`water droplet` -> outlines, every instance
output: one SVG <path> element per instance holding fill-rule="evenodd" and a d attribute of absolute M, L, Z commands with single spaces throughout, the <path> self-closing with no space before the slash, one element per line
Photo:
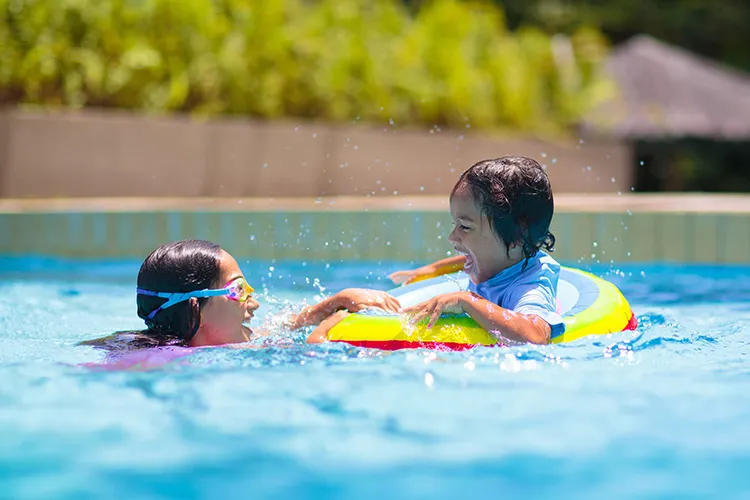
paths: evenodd
<path fill-rule="evenodd" d="M 424 189 L 424 186 L 420 186 L 420 191 L 424 191 L 425 187 Z"/>
<path fill-rule="evenodd" d="M 313 133 L 312 136 L 313 138 L 317 137 L 317 133 Z"/>
<path fill-rule="evenodd" d="M 540 156 L 543 158 L 546 158 L 547 156 L 548 155 L 544 152 L 540 152 Z"/>
<path fill-rule="evenodd" d="M 429 388 L 433 388 L 434 382 L 434 377 L 430 372 L 426 372 L 424 377 L 424 381 L 425 385 Z"/>
<path fill-rule="evenodd" d="M 616 178 L 615 177 L 611 177 L 611 182 L 614 183 L 616 182 Z"/>
<path fill-rule="evenodd" d="M 593 242 L 592 244 L 594 247 L 598 247 L 598 243 L 597 242 Z"/>

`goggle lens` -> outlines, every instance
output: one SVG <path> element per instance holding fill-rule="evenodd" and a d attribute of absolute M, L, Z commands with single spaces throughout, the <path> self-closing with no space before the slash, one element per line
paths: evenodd
<path fill-rule="evenodd" d="M 231 300 L 242 302 L 246 301 L 255 290 L 246 282 L 244 278 L 237 278 L 237 279 L 229 283 L 225 288 L 229 291 L 228 296 Z"/>

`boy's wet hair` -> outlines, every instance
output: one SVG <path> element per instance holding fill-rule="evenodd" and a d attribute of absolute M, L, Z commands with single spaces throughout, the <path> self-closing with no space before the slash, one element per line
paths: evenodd
<path fill-rule="evenodd" d="M 137 288 L 160 292 L 190 292 L 219 286 L 220 272 L 221 249 L 219 245 L 206 240 L 183 240 L 162 245 L 152 252 L 144 261 L 138 274 Z M 200 326 L 200 309 L 208 298 L 197 298 L 198 304 L 196 308 L 193 301 L 185 301 L 159 311 L 152 319 L 147 319 L 148 315 L 168 299 L 137 294 L 137 312 L 139 317 L 145 320 L 148 330 L 144 333 L 162 345 L 188 344 Z"/>
<path fill-rule="evenodd" d="M 554 201 L 549 179 L 540 164 L 531 158 L 516 156 L 506 156 L 500 158 L 481 161 L 472 166 L 462 174 L 451 192 L 451 198 L 460 187 L 468 187 L 472 195 L 480 207 L 480 212 L 488 218 L 492 228 L 507 246 L 512 243 L 521 244 L 525 259 L 524 267 L 540 248 L 553 252 L 556 238 L 549 230 L 554 210 Z"/>

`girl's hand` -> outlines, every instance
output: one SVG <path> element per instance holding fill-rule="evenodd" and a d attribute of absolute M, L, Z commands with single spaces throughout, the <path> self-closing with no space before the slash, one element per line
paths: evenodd
<path fill-rule="evenodd" d="M 456 292 L 440 295 L 422 303 L 406 309 L 403 312 L 407 314 L 413 314 L 412 321 L 416 323 L 426 318 L 429 318 L 427 327 L 432 329 L 442 313 L 459 314 L 465 311 L 463 306 L 464 302 L 472 296 L 471 292 Z"/>
<path fill-rule="evenodd" d="M 343 290 L 315 305 L 306 307 L 298 315 L 292 315 L 287 323 L 290 329 L 294 330 L 312 325 L 318 325 L 324 320 L 338 311 L 346 311 L 350 313 L 355 313 L 369 307 L 376 307 L 394 313 L 400 313 L 400 304 L 398 300 L 385 292 L 365 289 L 352 288 Z"/>
<path fill-rule="evenodd" d="M 334 298 L 341 309 L 345 309 L 351 313 L 355 313 L 369 307 L 376 307 L 390 312 L 399 313 L 401 307 L 399 301 L 384 291 L 371 290 L 365 289 L 353 288 L 351 289 L 346 289 L 336 294 Z"/>
<path fill-rule="evenodd" d="M 335 313 L 324 320 L 313 330 L 306 340 L 306 343 L 311 344 L 323 343 L 327 341 L 327 336 L 329 331 L 350 314 L 346 311 L 342 310 Z"/>

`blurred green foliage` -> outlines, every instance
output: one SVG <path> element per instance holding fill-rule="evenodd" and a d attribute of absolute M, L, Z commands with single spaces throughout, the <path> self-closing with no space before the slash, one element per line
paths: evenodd
<path fill-rule="evenodd" d="M 672 0 L 656 2 L 652 0 L 493 0 L 504 8 L 508 26 L 512 29 L 529 25 L 546 33 L 575 33 L 584 25 L 592 26 L 602 31 L 611 42 L 616 45 L 637 34 L 647 34 L 665 42 L 682 47 L 692 52 L 750 72 L 750 0 Z M 713 141 L 699 138 L 670 139 L 666 137 L 659 141 L 635 141 L 634 148 L 637 191 L 733 191 L 750 192 L 750 142 Z M 405 0 L 413 9 L 421 5 L 420 0 Z"/>
<path fill-rule="evenodd" d="M 602 30 L 613 43 L 617 44 L 637 34 L 648 34 L 668 43 L 680 46 L 698 54 L 750 71 L 750 3 L 746 0 L 668 0 L 656 2 L 652 0 L 494 0 L 505 9 L 509 26 L 533 26 L 550 33 L 574 32 L 582 24 L 594 26 Z"/>
<path fill-rule="evenodd" d="M 586 109 L 608 95 L 609 87 L 596 71 L 607 52 L 606 40 L 597 30 L 579 26 L 566 37 L 548 35 L 542 29 L 527 27 L 509 33 L 502 8 L 491 2 L 433 0 L 412 8 L 397 0 L 107 0 L 0 0 L 0 103 L 38 104 L 43 106 L 128 108 L 156 113 L 181 111 L 204 115 L 242 115 L 266 118 L 299 117 L 337 121 L 354 120 L 480 128 L 510 128 L 541 132 L 558 130 L 574 122 Z"/>

